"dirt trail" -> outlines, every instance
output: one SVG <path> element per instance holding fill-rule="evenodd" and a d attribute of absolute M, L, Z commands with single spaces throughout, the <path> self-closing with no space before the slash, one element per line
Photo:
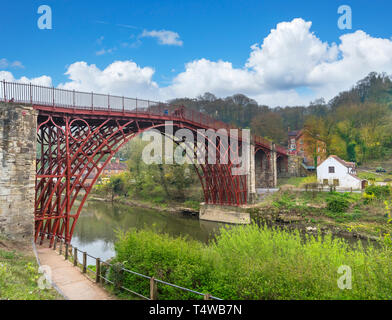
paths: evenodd
<path fill-rule="evenodd" d="M 46 265 L 51 268 L 51 276 L 53 282 L 65 297 L 66 299 L 73 300 L 112 300 L 113 298 L 102 288 L 82 273 L 79 268 L 73 266 L 71 262 L 65 260 L 63 256 L 60 255 L 52 249 L 42 246 L 37 245 L 36 250 L 41 266 Z"/>

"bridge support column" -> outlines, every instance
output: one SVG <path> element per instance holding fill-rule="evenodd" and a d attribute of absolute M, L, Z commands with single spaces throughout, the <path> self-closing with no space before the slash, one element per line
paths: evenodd
<path fill-rule="evenodd" d="M 275 149 L 275 145 L 273 144 L 270 150 L 266 150 L 260 149 L 254 154 L 255 178 L 255 188 L 275 188 L 277 185 L 277 154 Z"/>
<path fill-rule="evenodd" d="M 275 144 L 272 144 L 271 157 L 270 156 L 271 167 L 270 165 L 271 171 L 271 179 L 270 183 L 272 188 L 275 188 L 277 185 L 277 155 L 276 148 Z"/>
<path fill-rule="evenodd" d="M 254 203 L 256 199 L 256 181 L 255 160 L 255 147 L 252 143 L 250 146 L 250 164 L 249 171 L 247 177 L 247 183 L 248 193 L 247 197 L 248 199 L 248 203 Z"/>
<path fill-rule="evenodd" d="M 36 142 L 37 120 L 37 113 L 32 107 L 24 106 L 8 103 L 0 103 L 0 233 L 11 239 L 26 240 L 30 241 L 33 235 L 34 227 L 34 208 L 35 186 L 36 164 Z"/>

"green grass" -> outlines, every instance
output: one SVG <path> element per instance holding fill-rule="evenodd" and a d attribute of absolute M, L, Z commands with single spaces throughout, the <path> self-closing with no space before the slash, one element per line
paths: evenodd
<path fill-rule="evenodd" d="M 382 173 L 378 174 L 371 172 L 363 171 L 359 171 L 357 174 L 358 177 L 362 179 L 365 179 L 371 182 L 372 181 L 379 182 L 383 182 L 387 179 L 388 182 L 388 179 L 392 179 L 392 175 L 390 175 L 387 173 Z"/>
<path fill-rule="evenodd" d="M 0 249 L 0 300 L 45 300 L 62 299 L 54 289 L 40 289 L 37 283 L 38 279 L 43 275 L 38 272 L 38 266 L 35 257 L 26 253 L 19 252 Z"/>
<path fill-rule="evenodd" d="M 342 239 L 333 239 L 329 234 L 325 238 L 309 236 L 304 240 L 300 233 L 262 227 L 253 224 L 245 226 L 237 226 L 221 230 L 215 243 L 207 245 L 181 238 L 174 238 L 146 230 L 139 231 L 133 230 L 120 235 L 115 247 L 116 251 L 115 261 L 129 269 L 189 288 L 225 299 L 391 299 L 392 281 L 389 276 L 392 272 L 391 245 L 381 244 L 381 248 L 377 249 L 369 245 L 365 250 L 360 243 L 352 247 Z M 132 275 L 124 275 L 120 282 L 133 290 L 148 295 L 149 282 Z M 160 299 L 188 299 L 197 297 L 159 283 L 158 292 Z M 352 271 L 352 290 L 342 290 L 337 287 L 337 280 L 342 276 L 337 271 L 341 265 L 349 266 Z"/>
<path fill-rule="evenodd" d="M 316 175 L 309 175 L 311 176 L 302 177 L 298 177 L 282 178 L 278 179 L 278 186 L 287 185 L 291 185 L 297 187 L 302 187 L 306 184 L 313 183 L 317 182 L 317 178 Z"/>

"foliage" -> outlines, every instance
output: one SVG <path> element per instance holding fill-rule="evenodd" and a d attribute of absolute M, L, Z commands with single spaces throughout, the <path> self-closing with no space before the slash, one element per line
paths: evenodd
<path fill-rule="evenodd" d="M 378 249 L 369 244 L 365 250 L 359 241 L 353 248 L 341 239 L 334 239 L 329 235 L 323 236 L 307 236 L 305 241 L 300 233 L 252 225 L 221 228 L 215 242 L 205 245 L 182 238 L 171 238 L 167 235 L 157 234 L 151 231 L 131 231 L 120 235 L 115 247 L 116 251 L 116 261 L 123 263 L 129 269 L 166 281 L 225 299 L 389 299 L 392 291 L 392 281 L 388 280 L 392 270 L 391 248 L 381 243 Z M 123 283 L 132 290 L 148 295 L 149 289 L 149 281 L 127 274 Z M 338 272 L 338 268 L 345 264 L 353 270 L 352 290 L 342 290 L 337 287 L 337 280 L 342 276 Z M 162 284 L 158 284 L 158 295 L 160 299 L 197 298 Z"/>
<path fill-rule="evenodd" d="M 38 266 L 35 260 L 35 257 L 27 255 L 21 252 L 11 251 L 0 249 L 0 300 L 4 299 L 17 300 L 45 300 L 58 299 L 60 298 L 56 292 L 52 289 L 39 289 L 37 280 L 43 275 L 38 273 Z"/>
<path fill-rule="evenodd" d="M 367 204 L 371 203 L 372 201 L 376 199 L 375 195 L 372 193 L 368 193 L 364 192 L 362 195 L 364 203 Z"/>
<path fill-rule="evenodd" d="M 119 156 L 128 159 L 127 164 L 128 170 L 119 174 L 110 176 L 110 179 L 102 179 L 94 188 L 94 192 L 104 195 L 111 195 L 112 198 L 119 196 L 130 197 L 143 200 L 147 200 L 159 205 L 172 201 L 176 201 L 183 202 L 187 200 L 195 202 L 200 202 L 201 198 L 200 182 L 191 164 L 171 164 L 147 164 L 143 161 L 142 154 L 146 143 L 139 138 L 133 138 L 118 155 Z M 189 190 L 196 191 L 186 193 L 185 190 Z"/>
<path fill-rule="evenodd" d="M 387 201 L 384 202 L 385 206 L 386 214 L 388 221 L 387 219 L 387 223 L 392 223 L 392 215 L 390 203 Z"/>
<path fill-rule="evenodd" d="M 386 186 L 370 185 L 365 188 L 365 193 L 369 195 L 375 195 L 373 196 L 377 199 L 384 199 L 390 196 L 391 194 L 391 187 L 387 185 Z"/>
<path fill-rule="evenodd" d="M 348 193 L 344 193 L 333 192 L 332 191 L 326 200 L 327 204 L 327 209 L 335 213 L 340 213 L 345 212 L 348 208 L 350 203 L 348 199 Z"/>

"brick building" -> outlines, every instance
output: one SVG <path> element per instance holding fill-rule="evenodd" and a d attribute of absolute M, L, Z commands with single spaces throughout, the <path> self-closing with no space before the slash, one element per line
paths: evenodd
<path fill-rule="evenodd" d="M 303 158 L 303 161 L 306 166 L 313 170 L 315 169 L 315 166 L 313 154 L 309 152 L 309 148 L 306 141 L 304 137 L 304 130 L 300 130 L 292 131 L 291 132 L 289 128 L 288 135 L 288 150 L 289 154 L 299 156 Z M 316 145 L 318 157 L 317 155 L 317 163 L 321 163 L 326 157 L 326 147 L 324 142 L 318 140 Z"/>
<path fill-rule="evenodd" d="M 103 170 L 101 174 L 102 177 L 110 177 L 113 175 L 118 174 L 127 170 L 127 165 L 124 163 L 120 162 L 119 158 L 116 158 L 115 161 L 108 163 Z M 97 172 L 96 168 L 95 167 L 86 179 L 86 184 L 89 185 L 91 184 Z"/>

